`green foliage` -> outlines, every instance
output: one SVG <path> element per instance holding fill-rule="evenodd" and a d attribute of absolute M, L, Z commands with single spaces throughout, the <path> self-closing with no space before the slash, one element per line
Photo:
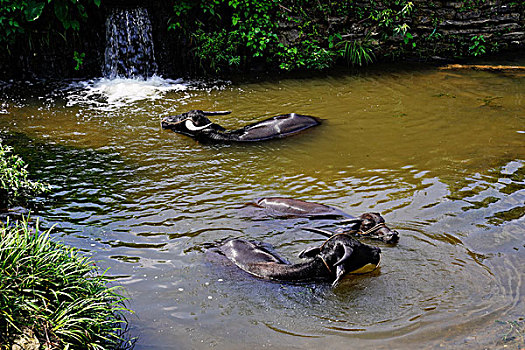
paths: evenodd
<path fill-rule="evenodd" d="M 375 61 L 374 46 L 378 40 L 401 40 L 405 47 L 415 49 L 417 41 L 409 27 L 411 17 L 416 10 L 414 2 L 405 0 L 371 0 L 363 2 L 318 0 L 298 0 L 290 1 L 268 0 L 183 0 L 174 2 L 173 13 L 169 27 L 189 44 L 191 54 L 204 70 L 219 72 L 233 68 L 240 69 L 259 64 L 264 64 L 287 71 L 300 69 L 319 70 L 331 67 L 344 58 L 349 64 L 361 66 Z M 370 28 L 369 33 L 375 32 L 373 41 L 370 34 L 363 38 L 355 40 L 345 40 L 344 27 L 332 26 L 331 20 L 348 17 L 358 18 L 364 26 Z M 283 28 L 293 28 L 293 35 L 283 34 Z"/>
<path fill-rule="evenodd" d="M 42 13 L 43 10 L 45 5 L 45 2 L 37 2 L 33 0 L 29 0 L 31 1 L 28 1 L 27 6 L 24 10 L 25 17 L 28 22 L 34 21 L 35 20 L 39 18 Z"/>
<path fill-rule="evenodd" d="M 434 28 L 434 29 L 431 34 L 430 34 L 424 39 L 427 41 L 439 41 L 444 36 L 441 33 L 437 32 L 437 28 Z"/>
<path fill-rule="evenodd" d="M 96 265 L 88 258 L 80 254 L 77 250 L 52 241 L 49 237 L 50 231 L 39 232 L 38 226 L 33 230 L 26 221 L 8 224 L 0 229 L 0 348 L 10 348 L 14 339 L 26 329 L 32 330 L 45 348 L 102 349 L 124 348 L 123 328 L 127 323 L 124 317 L 124 312 L 129 312 L 124 305 L 125 299 L 120 293 L 118 287 L 107 287 L 111 279 L 104 274 L 98 274 Z"/>
<path fill-rule="evenodd" d="M 208 67 L 215 72 L 220 72 L 232 68 L 243 68 L 249 63 L 266 63 L 284 70 L 309 69 L 323 69 L 332 66 L 337 53 L 324 46 L 316 32 L 316 26 L 309 23 L 301 23 L 301 40 L 296 44 L 283 43 L 277 35 L 279 21 L 283 11 L 280 2 L 275 0 L 260 1 L 254 0 L 196 0 L 177 1 L 173 7 L 174 16 L 171 18 L 169 28 L 182 36 L 189 37 L 193 47 L 191 52 L 200 63 L 202 68 Z M 285 20 L 294 21 L 290 16 L 285 16 Z"/>
<path fill-rule="evenodd" d="M 452 54 L 460 52 L 478 56 L 489 50 L 496 51 L 504 48 L 504 43 L 485 43 L 485 38 L 478 36 L 466 45 L 465 40 L 451 35 L 437 32 L 444 19 L 437 10 L 440 6 L 431 1 L 419 8 L 422 3 L 405 0 L 378 0 L 350 1 L 316 0 L 172 0 L 166 4 L 162 3 L 158 8 L 172 7 L 168 24 L 169 32 L 176 37 L 173 41 L 184 43 L 179 47 L 189 66 L 199 66 L 205 72 L 227 72 L 231 70 L 244 70 L 254 67 L 276 68 L 287 71 L 300 69 L 321 70 L 345 60 L 351 65 L 364 65 L 375 60 L 375 55 L 382 56 L 418 53 L 422 56 L 447 51 Z M 100 6 L 101 0 L 0 0 L 0 48 L 5 48 L 7 52 L 25 40 L 29 49 L 33 42 L 47 41 L 42 47 L 51 46 L 53 39 L 60 35 L 68 42 L 77 34 L 87 17 L 87 9 Z M 486 0 L 464 0 L 456 7 L 456 11 L 472 11 L 482 6 L 486 7 Z M 73 45 L 70 50 L 76 71 L 82 69 L 85 58 L 82 50 Z M 344 38 L 353 37 L 362 27 L 363 33 L 374 33 L 369 37 L 352 41 Z M 523 1 L 511 2 L 506 6 L 525 6 Z M 414 27 L 423 18 L 430 26 Z"/>
<path fill-rule="evenodd" d="M 76 63 L 76 65 L 74 69 L 78 71 L 82 65 L 85 57 L 85 53 L 84 52 L 80 53 L 75 50 L 73 58 Z"/>
<path fill-rule="evenodd" d="M 370 33 L 369 33 L 361 40 L 348 41 L 345 44 L 344 56 L 346 57 L 348 63 L 354 66 L 356 65 L 361 66 L 364 64 L 372 63 L 375 57 L 371 40 Z"/>
<path fill-rule="evenodd" d="M 193 50 L 193 54 L 198 58 L 201 63 L 206 62 L 213 71 L 217 72 L 227 66 L 240 66 L 240 57 L 237 52 L 238 42 L 239 38 L 236 32 L 228 32 L 223 30 L 218 32 L 206 32 L 199 28 L 196 32 L 192 33 L 192 36 L 198 44 Z"/>
<path fill-rule="evenodd" d="M 461 2 L 461 6 L 458 10 L 461 12 L 469 11 L 474 9 L 479 6 L 487 2 L 487 0 L 464 0 Z"/>
<path fill-rule="evenodd" d="M 407 44 L 414 49 L 417 45 L 414 40 L 414 36 L 409 32 L 410 27 L 406 21 L 411 15 L 414 10 L 414 3 L 410 1 L 400 0 L 394 0 L 392 1 L 385 1 L 388 7 L 383 9 L 377 9 L 372 5 L 370 9 L 370 18 L 377 23 L 378 27 L 383 29 L 382 34 L 383 40 L 386 40 L 390 37 L 400 37 L 406 46 Z"/>
<path fill-rule="evenodd" d="M 80 24 L 86 21 L 88 16 L 86 9 L 86 5 L 91 5 L 100 6 L 102 0 L 0 0 L 0 49 L 5 49 L 9 54 L 15 44 L 20 45 L 24 43 L 30 48 L 34 40 L 40 40 L 50 46 L 49 33 L 54 32 L 66 39 L 66 33 L 70 31 L 74 33 L 78 33 L 80 29 Z"/>
<path fill-rule="evenodd" d="M 279 44 L 279 50 L 277 53 L 280 63 L 279 67 L 283 70 L 291 71 L 292 70 L 305 69 L 320 70 L 332 67 L 334 59 L 333 58 L 334 54 L 328 50 L 321 47 L 315 39 L 301 41 L 298 45 L 292 46 L 286 46 L 282 44 Z"/>
<path fill-rule="evenodd" d="M 394 27 L 394 35 L 400 36 L 403 40 L 404 44 L 407 45 L 411 42 L 411 46 L 415 48 L 416 47 L 416 43 L 412 41 L 414 38 L 412 34 L 408 31 L 411 28 L 405 23 L 401 24 L 403 25 L 398 25 Z"/>
<path fill-rule="evenodd" d="M 203 68 L 208 67 L 217 72 L 222 71 L 229 67 L 239 67 L 247 57 L 253 58 L 262 57 L 267 57 L 279 41 L 275 32 L 275 24 L 272 20 L 277 4 L 272 1 L 240 0 L 183 0 L 176 2 L 173 6 L 173 16 L 170 21 L 169 28 L 183 36 L 189 38 L 193 45 L 192 53 L 199 62 Z"/>
<path fill-rule="evenodd" d="M 476 35 L 471 38 L 471 46 L 469 46 L 469 53 L 474 56 L 478 56 L 482 55 L 486 53 L 485 40 L 484 36 L 482 35 Z"/>
<path fill-rule="evenodd" d="M 410 16 L 414 9 L 414 5 L 412 1 L 398 0 L 386 1 L 388 7 L 382 8 L 374 6 L 373 1 L 371 1 L 371 6 L 367 9 L 370 14 L 369 18 L 377 23 L 379 27 L 381 27 L 385 29 L 384 35 L 389 35 L 389 31 L 393 31 L 395 34 L 401 32 L 406 33 L 406 27 L 409 26 L 405 23 L 401 23 Z"/>
<path fill-rule="evenodd" d="M 49 190 L 49 185 L 28 179 L 28 175 L 27 167 L 22 159 L 17 155 L 11 154 L 12 148 L 8 146 L 5 146 L 0 143 L 0 202 L 2 206 L 12 205 L 25 200 L 31 195 L 47 191 Z"/>

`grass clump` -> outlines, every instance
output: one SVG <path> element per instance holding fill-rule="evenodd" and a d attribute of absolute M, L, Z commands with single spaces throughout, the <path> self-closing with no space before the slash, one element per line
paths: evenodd
<path fill-rule="evenodd" d="M 123 338 L 127 324 L 124 314 L 130 311 L 125 308 L 125 299 L 120 293 L 118 287 L 107 287 L 110 278 L 104 274 L 97 273 L 97 268 L 90 258 L 83 256 L 75 249 L 50 240 L 49 236 L 50 230 L 39 232 L 38 223 L 33 230 L 26 221 L 9 223 L 0 228 L 0 349 L 9 348 L 29 333 L 40 348 L 55 349 L 113 349 L 128 348 L 132 345 Z"/>
<path fill-rule="evenodd" d="M 362 40 L 347 41 L 345 42 L 344 57 L 346 57 L 348 64 L 351 64 L 353 66 L 361 66 L 366 65 L 374 61 L 375 57 L 373 50 L 373 46 L 370 34 L 369 32 Z"/>

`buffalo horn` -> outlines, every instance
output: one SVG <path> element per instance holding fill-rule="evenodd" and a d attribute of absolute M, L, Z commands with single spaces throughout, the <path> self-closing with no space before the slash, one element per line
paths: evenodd
<path fill-rule="evenodd" d="M 202 111 L 203 114 L 208 116 L 215 115 L 226 115 L 231 113 L 231 111 Z"/>
<path fill-rule="evenodd" d="M 326 237 L 330 237 L 334 234 L 332 232 L 325 230 L 316 228 L 304 227 L 301 229 L 308 231 L 320 234 Z"/>
<path fill-rule="evenodd" d="M 333 265 L 336 266 L 340 265 L 344 262 L 349 258 L 350 258 L 353 252 L 353 249 L 345 245 L 342 245 L 344 249 L 344 256 Z M 338 244 L 340 244 L 339 242 Z"/>

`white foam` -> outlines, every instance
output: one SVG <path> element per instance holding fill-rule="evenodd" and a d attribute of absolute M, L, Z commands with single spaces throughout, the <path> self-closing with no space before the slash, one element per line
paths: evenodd
<path fill-rule="evenodd" d="M 165 79 L 158 76 L 154 76 L 147 79 L 137 79 L 117 78 L 113 79 L 101 78 L 86 81 L 76 82 L 70 86 L 71 92 L 67 97 L 67 106 L 71 106 L 83 104 L 95 105 L 99 107 L 121 107 L 145 100 L 154 100 L 163 98 L 167 92 L 178 91 L 183 91 L 188 88 L 187 84 L 184 84 L 182 79 Z"/>

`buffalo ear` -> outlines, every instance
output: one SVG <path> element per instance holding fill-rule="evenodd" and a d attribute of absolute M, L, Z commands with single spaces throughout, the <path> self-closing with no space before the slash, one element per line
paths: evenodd
<path fill-rule="evenodd" d="M 320 248 L 318 247 L 311 247 L 304 250 L 299 253 L 299 258 L 314 257 L 320 253 Z"/>
<path fill-rule="evenodd" d="M 342 258 L 337 261 L 334 265 L 339 267 L 341 265 L 347 260 L 350 258 L 353 252 L 353 249 L 343 244 L 339 243 L 336 245 L 342 245 L 342 246 L 344 250 L 344 254 Z"/>
<path fill-rule="evenodd" d="M 332 283 L 332 287 L 334 288 L 338 285 L 340 281 L 346 273 L 345 269 L 342 265 L 338 265 L 336 269 L 336 278 L 334 282 Z"/>

